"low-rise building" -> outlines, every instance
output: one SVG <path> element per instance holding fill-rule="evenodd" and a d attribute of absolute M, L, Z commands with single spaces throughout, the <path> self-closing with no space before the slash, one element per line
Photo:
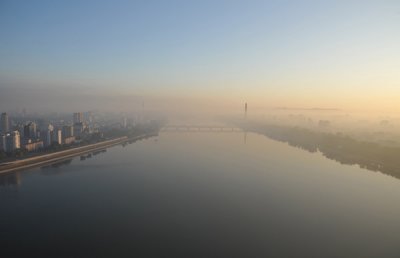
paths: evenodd
<path fill-rule="evenodd" d="M 76 140 L 75 136 L 70 136 L 72 137 L 68 137 L 64 138 L 64 144 L 71 144 L 75 142 Z"/>
<path fill-rule="evenodd" d="M 44 146 L 44 145 L 43 141 L 33 141 L 29 140 L 24 146 L 25 149 L 30 152 L 35 151 L 37 151 L 43 148 Z"/>

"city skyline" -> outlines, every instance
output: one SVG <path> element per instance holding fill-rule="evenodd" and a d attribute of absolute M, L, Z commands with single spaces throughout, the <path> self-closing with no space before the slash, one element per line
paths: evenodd
<path fill-rule="evenodd" d="M 107 139 L 104 134 L 110 133 L 110 130 L 120 130 L 126 133 L 134 127 L 134 124 L 139 122 L 139 120 L 135 121 L 131 118 L 129 120 L 124 116 L 114 114 L 113 117 L 106 119 L 93 119 L 92 112 L 75 112 L 70 114 L 70 118 L 66 117 L 52 119 L 44 114 L 36 117 L 27 117 L 26 114 L 20 114 L 14 117 L 5 112 L 1 113 L 0 120 L 0 159 L 8 156 L 8 158 L 24 157 L 24 155 L 35 155 L 47 152 L 71 147 L 89 142 Z"/>
<path fill-rule="evenodd" d="M 374 258 L 399 257 L 400 207 L 400 0 L 169 0 L 86 0 L 54 1 L 0 0 L 0 201 L 2 208 L 0 218 L 1 257 L 218 257 L 309 257 Z"/>

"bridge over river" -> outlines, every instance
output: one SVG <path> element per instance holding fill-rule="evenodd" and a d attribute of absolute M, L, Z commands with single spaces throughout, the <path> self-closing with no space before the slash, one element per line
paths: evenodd
<path fill-rule="evenodd" d="M 162 131 L 175 132 L 244 132 L 241 128 L 233 126 L 221 125 L 199 125 L 195 124 L 177 125 L 171 124 L 165 126 L 160 130 Z"/>

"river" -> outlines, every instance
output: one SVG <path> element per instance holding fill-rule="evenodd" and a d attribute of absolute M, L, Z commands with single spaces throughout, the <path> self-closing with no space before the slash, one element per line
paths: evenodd
<path fill-rule="evenodd" d="M 136 142 L 130 145 L 113 147 L 104 152 L 82 160 L 78 157 L 61 164 L 28 170 L 0 176 L 0 257 L 268 257 L 400 257 L 400 181 L 394 177 L 329 160 L 319 153 L 311 153 L 254 133 L 232 132 L 219 133 L 201 132 L 162 132 L 159 136 Z"/>

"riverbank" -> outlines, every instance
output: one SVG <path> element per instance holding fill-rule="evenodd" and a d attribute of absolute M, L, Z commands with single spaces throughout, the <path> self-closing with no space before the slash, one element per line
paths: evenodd
<path fill-rule="evenodd" d="M 320 152 L 325 157 L 336 161 L 342 164 L 351 165 L 355 165 L 373 171 L 378 171 L 383 173 L 400 179 L 400 160 L 399 162 L 400 151 L 400 147 L 393 147 L 383 146 L 376 143 L 370 142 L 359 141 L 343 134 L 338 133 L 336 134 L 314 131 L 304 128 L 269 124 L 264 122 L 250 121 L 238 121 L 234 123 L 247 131 L 261 134 L 278 141 L 285 142 L 292 146 L 297 147 L 310 152 Z"/>
<path fill-rule="evenodd" d="M 7 163 L 6 165 L 0 166 L 0 174 L 10 173 L 19 170 L 21 170 L 39 166 L 52 163 L 92 152 L 128 142 L 135 141 L 151 137 L 157 135 L 153 133 L 148 133 L 137 136 L 128 138 L 127 136 L 122 137 L 97 143 L 70 149 L 42 155 L 15 161 Z"/>

